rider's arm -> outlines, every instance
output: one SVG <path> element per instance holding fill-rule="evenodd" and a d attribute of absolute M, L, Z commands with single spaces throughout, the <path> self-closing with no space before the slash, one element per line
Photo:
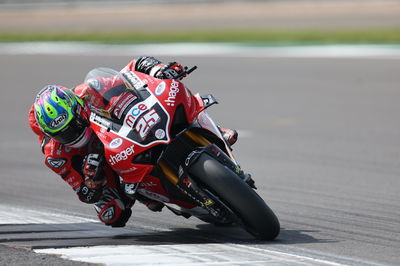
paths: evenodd
<path fill-rule="evenodd" d="M 63 145 L 52 139 L 46 137 L 44 143 L 43 147 L 43 151 L 45 156 L 45 162 L 46 166 L 59 175 L 60 175 L 63 180 L 68 183 L 71 188 L 75 191 L 80 201 L 87 203 L 94 203 L 98 201 L 101 195 L 101 190 L 89 188 L 84 181 L 82 170 L 83 155 L 81 149 L 72 149 Z"/>

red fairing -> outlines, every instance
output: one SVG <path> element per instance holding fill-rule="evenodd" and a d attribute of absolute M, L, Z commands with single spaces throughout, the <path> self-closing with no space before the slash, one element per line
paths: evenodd
<path fill-rule="evenodd" d="M 138 72 L 128 72 L 126 76 L 136 82 L 141 81 L 143 86 L 141 90 L 146 90 L 148 96 L 139 102 L 139 99 L 132 100 L 129 105 L 124 103 L 128 102 L 125 97 L 129 97 L 120 94 L 117 100 L 111 99 L 107 109 L 114 118 L 120 119 L 121 123 L 118 129 L 110 130 L 110 122 L 100 115 L 92 113 L 90 120 L 92 128 L 104 145 L 105 154 L 107 161 L 112 168 L 122 177 L 125 182 L 134 183 L 141 182 L 143 178 L 150 174 L 153 169 L 153 165 L 135 163 L 131 162 L 134 157 L 159 144 L 167 144 L 171 142 L 170 129 L 171 131 L 172 121 L 178 106 L 182 106 L 189 124 L 193 122 L 197 116 L 204 108 L 201 98 L 197 95 L 194 96 L 179 80 L 169 79 L 163 80 Z M 114 84 L 121 84 L 121 82 L 114 80 Z M 118 108 L 118 113 L 116 113 L 114 108 Z M 122 113 L 126 115 L 117 117 Z"/>

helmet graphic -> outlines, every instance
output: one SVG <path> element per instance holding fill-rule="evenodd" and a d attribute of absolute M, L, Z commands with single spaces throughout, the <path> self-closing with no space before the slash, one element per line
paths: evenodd
<path fill-rule="evenodd" d="M 47 135 L 53 138 L 63 144 L 71 145 L 79 141 L 85 134 L 85 130 L 89 124 L 81 115 L 84 108 L 84 104 L 82 100 L 73 93 L 70 89 L 56 85 L 48 85 L 39 92 L 34 103 L 35 117 L 42 131 Z"/>

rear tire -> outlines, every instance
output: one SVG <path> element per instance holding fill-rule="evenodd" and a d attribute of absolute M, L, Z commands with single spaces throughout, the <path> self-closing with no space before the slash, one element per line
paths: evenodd
<path fill-rule="evenodd" d="M 280 225 L 277 217 L 258 194 L 232 171 L 204 152 L 198 159 L 188 170 L 191 177 L 207 186 L 210 189 L 241 219 L 244 224 L 244 228 L 250 233 L 256 237 L 263 240 L 272 240 L 276 238 L 280 231 Z"/>

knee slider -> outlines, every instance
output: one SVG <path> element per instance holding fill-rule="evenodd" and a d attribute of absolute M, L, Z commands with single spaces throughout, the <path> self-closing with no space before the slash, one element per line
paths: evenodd
<path fill-rule="evenodd" d="M 113 227 L 124 227 L 126 223 L 130 217 L 132 213 L 131 209 L 130 208 L 126 208 L 125 204 L 119 199 L 112 199 L 112 200 L 104 204 L 105 203 L 99 203 L 95 204 L 95 208 L 98 213 L 98 217 L 105 225 Z"/>

